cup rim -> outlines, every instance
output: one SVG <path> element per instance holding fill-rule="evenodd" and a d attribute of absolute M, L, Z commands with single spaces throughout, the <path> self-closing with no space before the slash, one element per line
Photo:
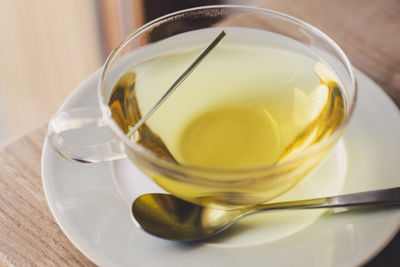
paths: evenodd
<path fill-rule="evenodd" d="M 196 7 L 182 10 L 167 14 L 151 21 L 145 24 L 125 37 L 121 42 L 110 54 L 107 58 L 103 66 L 98 84 L 98 99 L 102 114 L 106 123 L 123 143 L 144 158 L 146 162 L 150 163 L 169 170 L 180 171 L 185 171 L 192 170 L 198 172 L 226 174 L 245 174 L 255 172 L 265 172 L 271 170 L 275 171 L 292 165 L 302 159 L 322 150 L 340 137 L 352 116 L 357 101 L 358 89 L 357 83 L 352 65 L 343 51 L 329 36 L 314 26 L 300 19 L 284 13 L 269 9 L 257 7 L 238 5 L 208 5 L 206 6 Z M 349 74 L 354 93 L 347 113 L 342 122 L 330 136 L 291 158 L 275 164 L 269 164 L 251 167 L 236 168 L 216 167 L 208 167 L 193 165 L 176 163 L 159 156 L 158 154 L 130 141 L 126 134 L 120 128 L 112 118 L 110 107 L 106 104 L 108 100 L 101 94 L 103 87 L 107 72 L 114 59 L 125 46 L 133 39 L 153 25 L 180 15 L 185 13 L 208 9 L 226 9 L 247 11 L 249 13 L 256 13 L 285 20 L 298 25 L 312 32 L 326 42 L 337 53 Z M 230 182 L 225 179 L 224 182 Z"/>

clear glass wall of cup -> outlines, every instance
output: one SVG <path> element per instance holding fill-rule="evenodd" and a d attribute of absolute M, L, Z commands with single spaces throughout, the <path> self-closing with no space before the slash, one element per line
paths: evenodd
<path fill-rule="evenodd" d="M 223 208 L 236 208 L 268 201 L 291 189 L 315 167 L 319 164 L 341 136 L 353 112 L 357 93 L 356 81 L 350 63 L 341 49 L 326 35 L 316 28 L 296 18 L 270 10 L 250 7 L 234 6 L 208 6 L 176 12 L 150 22 L 128 36 L 109 56 L 102 70 L 98 88 L 99 107 L 75 109 L 56 114 L 50 122 L 48 135 L 53 146 L 62 157 L 83 162 L 97 162 L 120 159 L 126 157 L 165 190 L 180 198 L 203 205 L 211 205 Z M 317 57 L 324 61 L 336 74 L 345 93 L 347 101 L 343 118 L 338 126 L 324 138 L 286 159 L 272 164 L 241 168 L 223 168 L 185 164 L 164 153 L 160 153 L 160 149 L 132 141 L 114 119 L 109 104 L 116 83 L 126 73 L 132 70 L 133 66 L 152 58 L 156 58 L 169 49 L 174 52 L 185 51 L 191 47 L 205 48 L 223 29 L 228 35 L 239 35 L 243 41 L 247 41 L 254 37 L 247 34 L 256 31 L 260 38 L 272 36 L 281 36 L 309 49 Z M 75 143 L 64 139 L 63 134 L 72 129 L 105 126 L 112 130 L 112 138 L 104 142 L 92 144 Z M 172 112 L 166 112 L 168 100 L 165 107 L 159 109 L 151 116 L 147 127 L 151 129 L 151 120 L 153 116 L 163 123 L 162 130 L 173 126 L 175 121 L 193 111 L 194 107 L 203 101 L 198 95 L 192 97 L 189 93 L 181 99 L 192 107 Z M 141 106 L 141 98 L 154 99 L 154 103 L 161 97 L 160 92 L 167 90 L 171 84 L 165 84 L 165 88 L 146 88 L 137 97 L 140 113 L 144 114 L 148 108 Z M 155 79 L 163 75 L 163 71 L 146 73 Z M 179 87 L 171 98 L 179 99 L 179 95 L 186 94 Z M 141 83 L 142 75 L 133 76 L 136 85 Z M 205 99 L 211 95 L 207 91 L 201 96 Z M 225 69 L 215 69 L 215 72 L 223 73 Z M 176 72 L 176 79 L 182 73 Z M 281 45 L 273 40 L 268 42 Z M 232 79 L 241 79 L 235 75 Z M 251 91 L 245 92 L 250 95 Z"/>

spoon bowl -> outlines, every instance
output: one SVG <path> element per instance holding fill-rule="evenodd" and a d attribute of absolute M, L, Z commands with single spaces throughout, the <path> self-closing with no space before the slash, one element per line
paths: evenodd
<path fill-rule="evenodd" d="M 174 240 L 187 241 L 198 240 L 210 237 L 227 228 L 243 215 L 243 210 L 222 210 L 204 206 L 197 205 L 180 199 L 171 194 L 146 194 L 139 197 L 135 200 L 132 206 L 132 213 L 136 220 L 145 231 L 159 237 Z"/>

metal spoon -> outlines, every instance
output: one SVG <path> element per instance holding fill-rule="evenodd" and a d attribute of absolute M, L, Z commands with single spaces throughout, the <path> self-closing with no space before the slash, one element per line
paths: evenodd
<path fill-rule="evenodd" d="M 139 197 L 132 203 L 132 212 L 134 217 L 144 230 L 153 235 L 168 239 L 182 241 L 194 241 L 208 238 L 217 234 L 226 229 L 234 223 L 245 216 L 255 213 L 263 211 L 290 209 L 304 209 L 327 208 L 343 207 L 367 205 L 379 205 L 396 204 L 400 203 L 400 187 L 357 193 L 329 197 L 265 204 L 260 204 L 242 209 L 230 210 L 224 210 L 192 204 L 168 194 L 146 194 Z"/>

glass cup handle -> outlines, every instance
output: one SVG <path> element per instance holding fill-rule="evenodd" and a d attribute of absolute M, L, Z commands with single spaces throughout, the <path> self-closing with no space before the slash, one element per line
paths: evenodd
<path fill-rule="evenodd" d="M 48 126 L 48 141 L 59 155 L 68 160 L 72 160 L 85 163 L 94 163 L 115 160 L 125 158 L 126 155 L 123 151 L 122 143 L 118 141 L 113 137 L 106 141 L 92 144 L 82 144 L 82 142 L 76 142 L 77 137 L 73 140 L 68 140 L 73 138 L 68 138 L 65 136 L 67 132 L 75 129 L 90 128 L 95 128 L 106 127 L 101 112 L 98 108 L 89 107 L 71 109 L 57 113 L 51 119 Z M 90 136 L 87 136 L 83 139 L 90 139 Z"/>

